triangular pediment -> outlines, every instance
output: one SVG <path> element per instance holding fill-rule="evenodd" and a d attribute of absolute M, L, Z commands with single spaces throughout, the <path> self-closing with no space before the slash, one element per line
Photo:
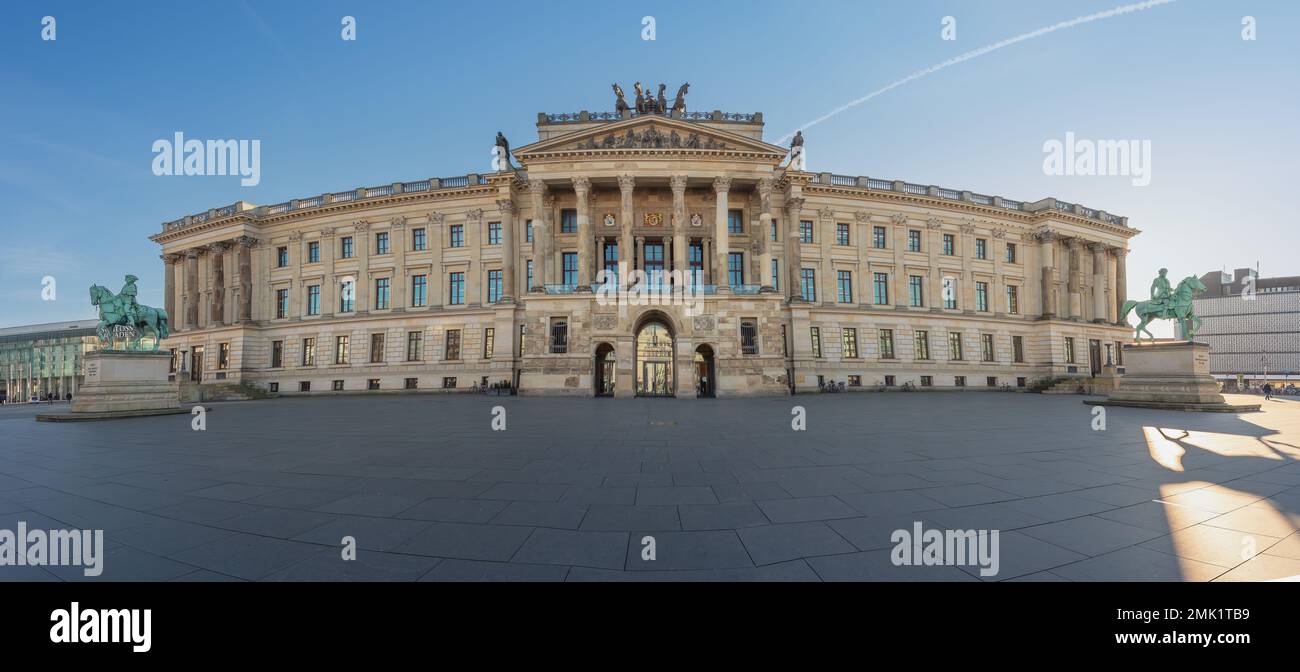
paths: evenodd
<path fill-rule="evenodd" d="M 512 153 L 523 163 L 536 159 L 592 153 L 681 154 L 714 153 L 779 161 L 787 155 L 786 150 L 774 145 L 695 122 L 654 115 L 646 115 L 630 119 L 590 126 L 519 148 Z"/>

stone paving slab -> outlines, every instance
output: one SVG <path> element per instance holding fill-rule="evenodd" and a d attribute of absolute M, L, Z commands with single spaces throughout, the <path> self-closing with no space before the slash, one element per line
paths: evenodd
<path fill-rule="evenodd" d="M 1186 581 L 1278 579 L 1300 573 L 1300 404 L 1269 404 L 1251 417 L 1109 408 L 1107 431 L 1092 431 L 1090 409 L 1073 396 L 860 394 L 716 401 L 493 398 L 383 395 L 222 404 L 204 432 L 192 432 L 187 417 L 136 418 L 104 423 L 36 423 L 24 406 L 0 406 L 0 529 L 104 529 L 105 573 L 94 580 L 75 567 L 0 567 L 0 581 L 259 581 L 762 581 L 845 580 Z M 936 530 L 999 530 L 999 573 L 983 578 L 976 567 L 895 565 L 893 534 L 917 525 Z M 807 431 L 791 432 L 787 412 L 796 401 L 810 412 Z M 492 407 L 507 407 L 510 431 L 491 431 Z M 356 541 L 357 560 L 340 557 L 345 536 Z M 654 539 L 656 559 L 642 560 L 645 538 Z M 1164 438 L 1147 445 L 1154 427 Z"/>

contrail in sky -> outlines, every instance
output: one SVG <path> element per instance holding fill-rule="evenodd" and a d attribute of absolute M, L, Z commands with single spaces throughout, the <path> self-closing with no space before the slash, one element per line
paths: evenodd
<path fill-rule="evenodd" d="M 803 125 L 800 129 L 807 129 L 900 86 L 953 65 L 964 62 L 1002 48 L 1064 29 L 1116 16 L 1144 10 L 1171 3 L 1178 0 L 1147 0 L 1143 2 L 1125 5 L 1089 15 L 1078 17 L 1025 33 L 970 51 L 909 75 L 888 85 L 834 109 L 828 113 Z M 777 140 L 778 145 L 795 135 L 793 130 Z"/>

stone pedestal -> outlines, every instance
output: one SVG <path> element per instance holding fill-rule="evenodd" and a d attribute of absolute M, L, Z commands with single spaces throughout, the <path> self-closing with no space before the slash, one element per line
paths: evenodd
<path fill-rule="evenodd" d="M 85 355 L 85 381 L 72 401 L 72 413 L 79 414 L 131 413 L 147 411 L 179 410 L 178 384 L 168 381 L 171 354 L 164 352 L 139 352 L 95 351 Z"/>
<path fill-rule="evenodd" d="M 1226 403 L 1209 371 L 1209 347 L 1206 343 L 1178 341 L 1163 341 L 1143 344 L 1127 344 L 1122 346 L 1125 371 L 1117 389 L 1110 394 L 1106 400 L 1092 403 L 1102 405 L 1178 410 L 1236 412 L 1259 410 L 1259 405 L 1233 405 Z"/>

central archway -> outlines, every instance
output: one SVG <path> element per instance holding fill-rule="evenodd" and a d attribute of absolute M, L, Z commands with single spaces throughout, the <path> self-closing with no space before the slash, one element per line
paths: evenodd
<path fill-rule="evenodd" d="M 614 397 L 616 361 L 614 347 L 608 343 L 601 343 L 596 349 L 594 365 L 594 371 L 595 395 L 599 397 Z"/>
<path fill-rule="evenodd" d="M 656 318 L 651 318 L 641 324 L 636 333 L 634 366 L 635 382 L 635 392 L 637 396 L 673 396 L 675 392 L 675 345 L 673 333 L 666 322 Z"/>
<path fill-rule="evenodd" d="M 696 378 L 696 387 L 697 397 L 704 398 L 710 398 L 716 396 L 716 374 L 713 348 L 706 344 L 701 344 L 695 351 L 693 362 Z"/>

